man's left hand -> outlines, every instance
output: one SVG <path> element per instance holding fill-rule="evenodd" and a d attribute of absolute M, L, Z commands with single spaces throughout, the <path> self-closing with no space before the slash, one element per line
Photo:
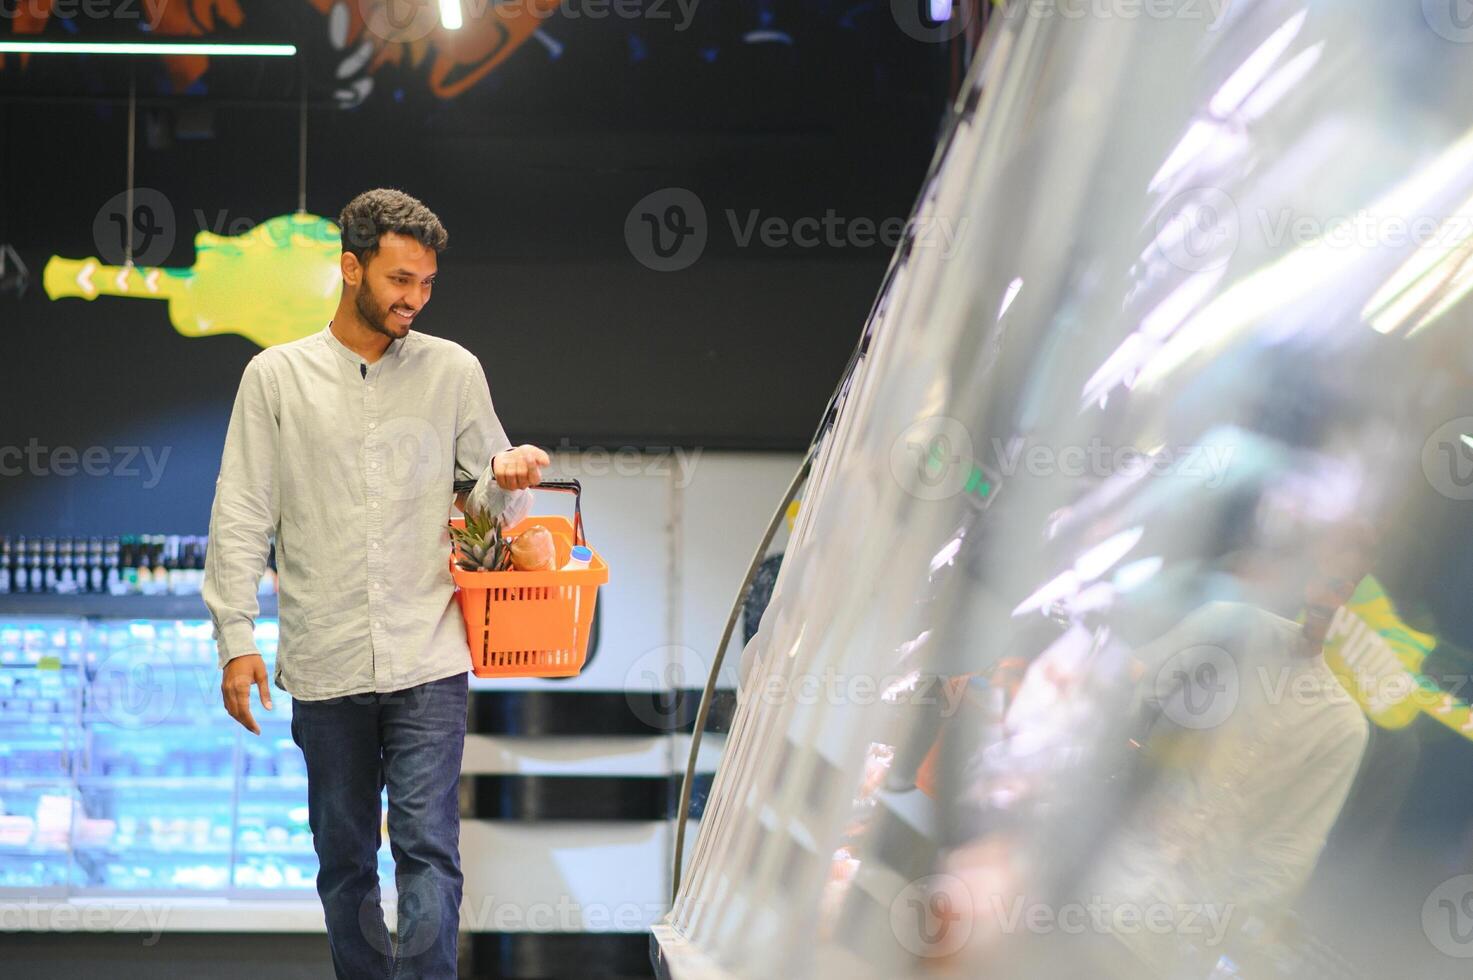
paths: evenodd
<path fill-rule="evenodd" d="M 493 457 L 492 464 L 493 474 L 499 486 L 506 490 L 517 490 L 535 486 L 541 482 L 541 468 L 550 465 L 550 459 L 546 452 L 532 444 L 525 444 L 504 451 Z"/>

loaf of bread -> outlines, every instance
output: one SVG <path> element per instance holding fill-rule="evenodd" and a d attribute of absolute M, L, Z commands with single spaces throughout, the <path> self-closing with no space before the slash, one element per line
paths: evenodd
<path fill-rule="evenodd" d="M 524 571 L 550 571 L 556 569 L 556 548 L 552 534 L 547 528 L 534 525 L 515 537 L 510 546 L 513 569 Z"/>

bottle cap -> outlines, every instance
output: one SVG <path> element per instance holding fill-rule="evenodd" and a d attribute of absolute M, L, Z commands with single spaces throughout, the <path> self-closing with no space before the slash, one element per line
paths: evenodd
<path fill-rule="evenodd" d="M 573 546 L 570 552 L 570 559 L 578 561 L 590 561 L 592 557 L 592 552 L 590 548 L 583 546 Z"/>

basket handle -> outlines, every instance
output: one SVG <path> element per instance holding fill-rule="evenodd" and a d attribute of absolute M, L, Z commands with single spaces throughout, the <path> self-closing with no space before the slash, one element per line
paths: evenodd
<path fill-rule="evenodd" d="M 528 489 L 570 492 L 575 495 L 574 540 L 575 545 L 586 545 L 581 509 L 581 483 L 578 479 L 544 481 Z M 453 493 L 457 495 L 463 492 L 469 493 L 473 489 L 478 481 L 474 479 L 454 481 Z"/>

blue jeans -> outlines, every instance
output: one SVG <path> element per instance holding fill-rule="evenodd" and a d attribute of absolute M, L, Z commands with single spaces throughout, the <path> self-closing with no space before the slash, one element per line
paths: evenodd
<path fill-rule="evenodd" d="M 466 727 L 468 677 L 460 674 L 391 693 L 354 695 L 315 701 L 292 700 L 291 736 L 303 752 L 307 767 L 309 820 L 319 864 L 316 888 L 322 902 L 335 972 L 340 980 L 454 979 L 457 975 L 457 938 L 463 881 L 459 853 L 459 784 Z M 382 911 L 377 856 L 380 845 L 380 793 L 388 786 L 388 830 L 398 893 L 398 945 L 391 946 Z"/>

